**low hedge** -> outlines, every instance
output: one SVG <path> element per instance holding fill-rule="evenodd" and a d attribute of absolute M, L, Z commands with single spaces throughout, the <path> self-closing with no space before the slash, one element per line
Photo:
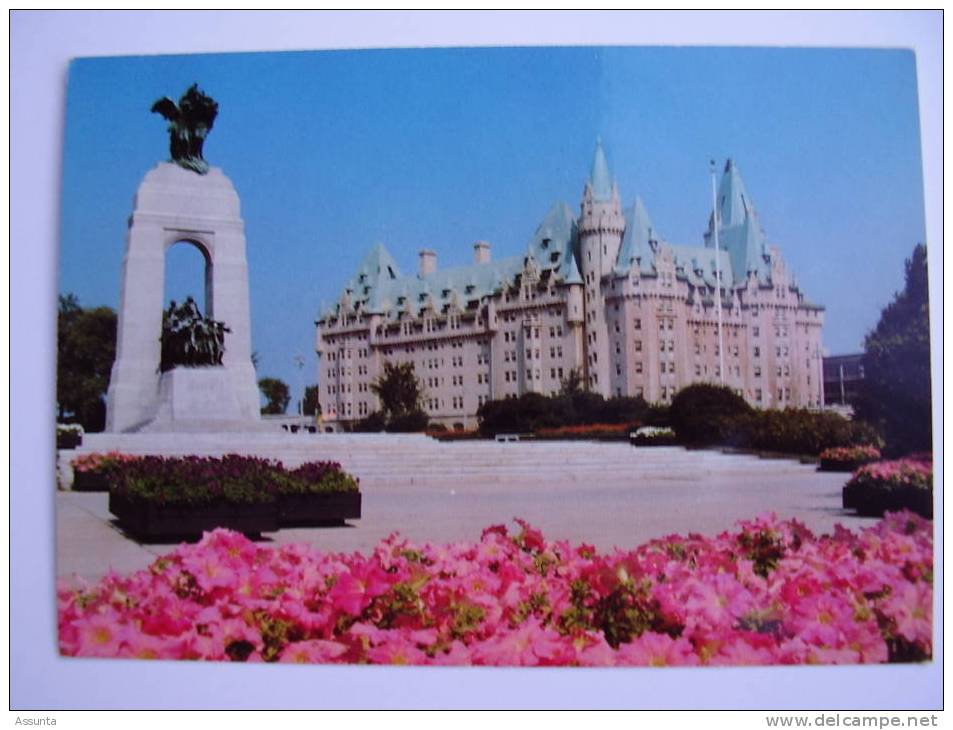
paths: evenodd
<path fill-rule="evenodd" d="M 231 454 L 220 458 L 195 456 L 175 457 L 145 456 L 121 462 L 112 468 L 110 474 L 110 492 L 122 499 L 163 505 L 254 504 L 270 504 L 283 495 L 315 493 L 358 491 L 358 481 L 340 469 L 340 465 L 332 462 L 311 462 L 289 471 L 279 462 L 260 458 Z"/>
<path fill-rule="evenodd" d="M 835 413 L 796 408 L 760 410 L 751 408 L 743 399 L 729 388 L 710 384 L 696 384 L 687 387 L 677 393 L 670 408 L 670 420 L 679 442 L 688 446 L 724 446 L 780 453 L 816 455 L 827 448 L 882 444 L 879 434 L 866 423 L 849 420 Z"/>
<path fill-rule="evenodd" d="M 873 462 L 859 468 L 845 486 L 843 492 L 843 504 L 845 509 L 854 509 L 862 516 L 881 516 L 886 512 L 907 509 L 928 518 L 933 518 L 933 483 L 932 460 L 921 458 L 906 458 L 897 460 Z"/>
<path fill-rule="evenodd" d="M 880 444 L 880 438 L 876 431 L 863 422 L 849 420 L 835 413 L 792 409 L 754 411 L 730 420 L 727 425 L 729 445 L 775 452 L 816 455 L 829 448 Z"/>

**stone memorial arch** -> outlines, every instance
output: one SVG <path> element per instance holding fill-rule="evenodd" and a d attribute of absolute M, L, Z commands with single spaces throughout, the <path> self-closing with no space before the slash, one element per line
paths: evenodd
<path fill-rule="evenodd" d="M 137 191 L 129 221 L 123 266 L 116 355 L 107 395 L 107 432 L 203 430 L 237 430 L 260 423 L 260 402 L 255 371 L 251 359 L 250 310 L 245 238 L 239 197 L 230 180 L 216 167 L 209 167 L 201 157 L 201 144 L 189 146 L 189 138 L 205 138 L 218 107 L 193 86 L 180 102 L 179 119 L 159 108 L 165 101 L 178 109 L 168 98 L 152 107 L 170 119 L 172 161 L 160 163 L 146 174 Z M 222 322 L 229 328 L 224 337 L 221 364 L 198 367 L 179 367 L 160 373 L 160 338 L 162 334 L 166 253 L 171 246 L 184 243 L 197 247 L 205 259 L 205 316 Z M 187 117 L 189 94 L 195 93 L 214 105 L 213 113 L 198 121 Z"/>

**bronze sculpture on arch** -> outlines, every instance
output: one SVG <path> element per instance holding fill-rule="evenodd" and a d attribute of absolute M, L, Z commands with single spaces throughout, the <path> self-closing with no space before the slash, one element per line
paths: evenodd
<path fill-rule="evenodd" d="M 203 147 L 205 139 L 212 128 L 218 112 L 218 103 L 198 89 L 197 84 L 193 84 L 182 96 L 177 105 L 172 99 L 165 97 L 156 101 L 151 108 L 152 113 L 159 113 L 169 121 L 170 147 L 171 161 L 182 167 L 203 175 L 208 172 L 209 166 L 203 157 Z"/>

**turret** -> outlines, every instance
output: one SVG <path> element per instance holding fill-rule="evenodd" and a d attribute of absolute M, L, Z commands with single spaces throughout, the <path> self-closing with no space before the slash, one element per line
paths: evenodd
<path fill-rule="evenodd" d="M 610 394 L 609 347 L 608 331 L 605 314 L 605 302 L 601 286 L 602 278 L 612 272 L 617 259 L 625 229 L 625 220 L 621 208 L 618 188 L 611 179 L 601 140 L 597 141 L 590 177 L 585 186 L 581 206 L 581 214 L 578 222 L 579 260 L 583 283 L 584 313 L 584 347 L 585 383 L 590 390 L 606 395 Z"/>
<path fill-rule="evenodd" d="M 578 225 L 579 234 L 582 272 L 584 276 L 591 272 L 598 278 L 609 273 L 615 264 L 625 227 L 625 221 L 621 208 L 618 187 L 611 179 L 601 140 L 597 140 L 589 181 L 585 185 L 581 206 L 581 213 Z"/>

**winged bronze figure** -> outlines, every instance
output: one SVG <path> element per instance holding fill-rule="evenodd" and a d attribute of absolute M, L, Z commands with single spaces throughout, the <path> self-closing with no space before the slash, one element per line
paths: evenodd
<path fill-rule="evenodd" d="M 203 157 L 203 147 L 205 139 L 212 128 L 218 112 L 218 103 L 198 89 L 197 84 L 193 84 L 182 96 L 177 104 L 168 97 L 161 98 L 152 105 L 151 112 L 161 114 L 169 123 L 171 161 L 198 174 L 207 174 L 209 166 Z"/>

